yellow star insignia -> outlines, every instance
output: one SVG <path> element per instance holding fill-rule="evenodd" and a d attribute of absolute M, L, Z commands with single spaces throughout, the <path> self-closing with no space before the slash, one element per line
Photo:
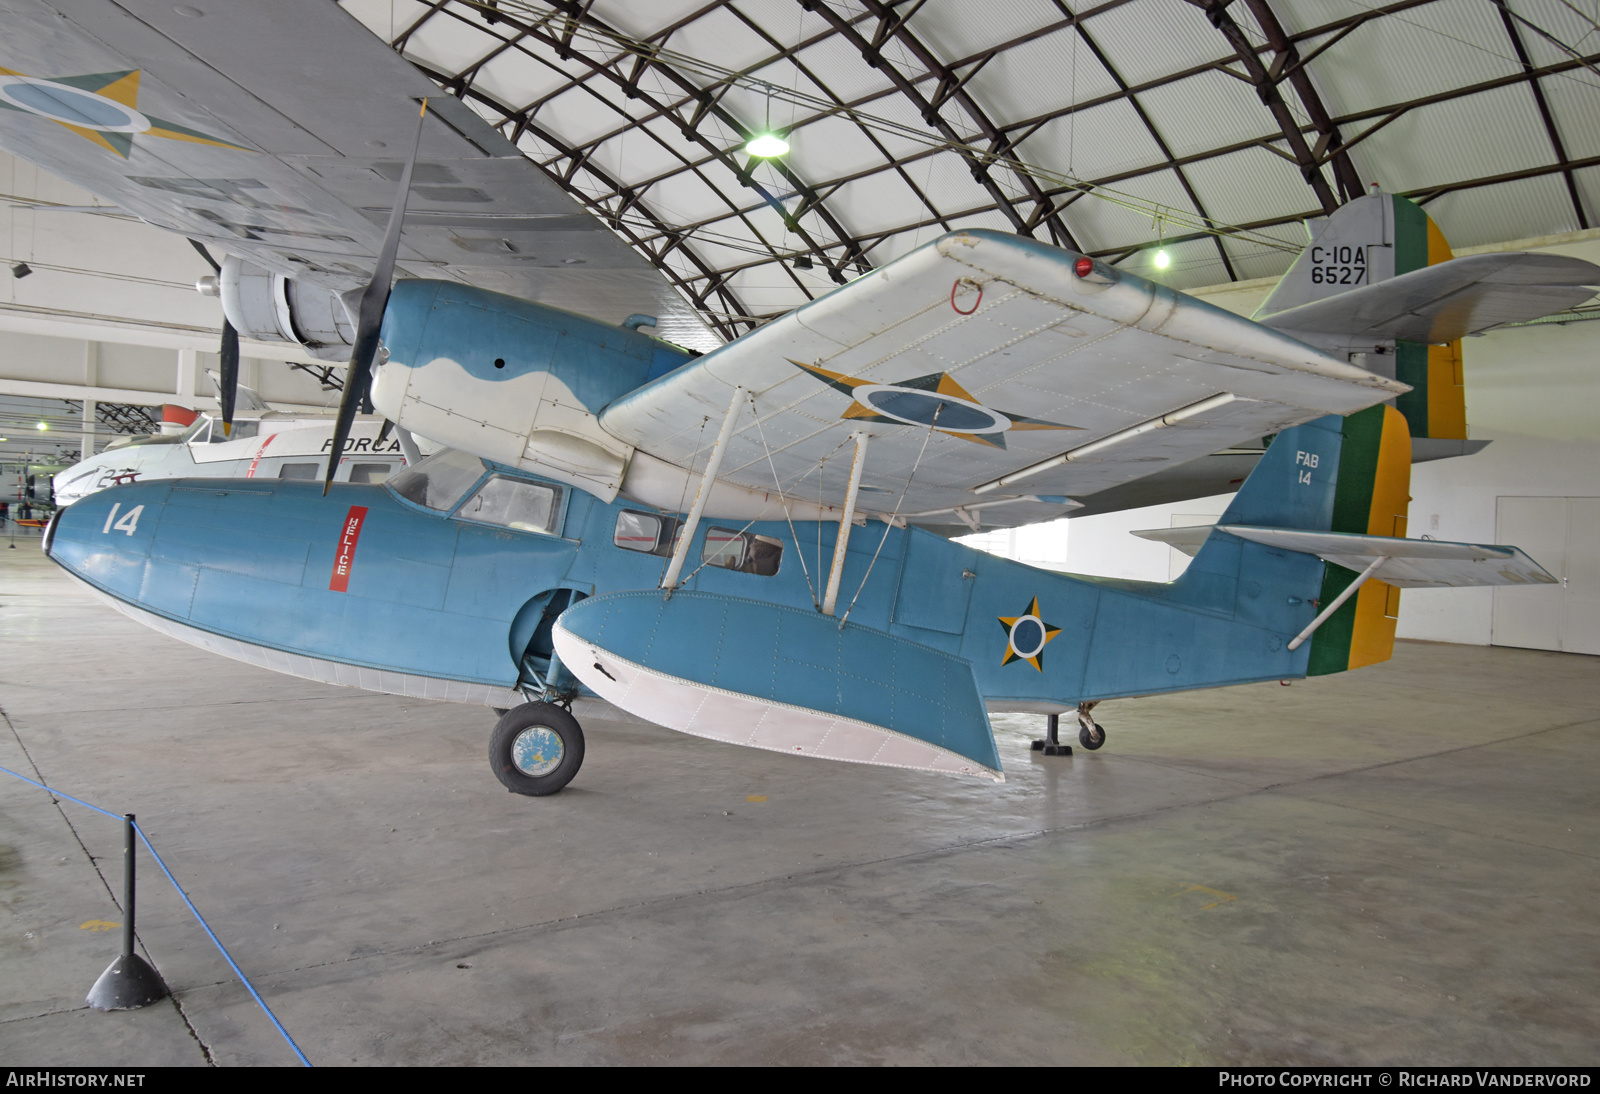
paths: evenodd
<path fill-rule="evenodd" d="M 1039 613 L 1038 599 L 1035 595 L 1025 613 L 1012 617 L 998 617 L 998 621 L 1007 632 L 1007 644 L 1002 665 L 1018 660 L 1026 661 L 1042 673 L 1042 651 L 1060 633 L 1060 629 L 1044 622 Z"/>

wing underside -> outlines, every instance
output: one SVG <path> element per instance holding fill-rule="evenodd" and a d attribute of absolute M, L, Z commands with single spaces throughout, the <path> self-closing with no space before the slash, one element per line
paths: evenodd
<path fill-rule="evenodd" d="M 740 485 L 840 504 L 849 478 L 852 432 L 870 437 L 859 509 L 939 525 L 979 513 L 984 526 L 1016 525 L 1067 512 L 1076 497 L 1095 494 L 1326 414 L 1348 414 L 1409 389 L 1251 322 L 1161 286 L 1097 266 L 1094 281 L 1074 274 L 1072 253 L 999 232 L 971 231 L 950 234 L 625 397 L 601 414 L 603 428 L 651 455 L 688 469 L 703 465 L 721 421 L 735 402 L 737 419 L 719 475 Z"/>

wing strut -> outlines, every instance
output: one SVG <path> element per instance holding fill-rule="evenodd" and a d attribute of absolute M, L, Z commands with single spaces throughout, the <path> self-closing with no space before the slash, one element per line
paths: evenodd
<path fill-rule="evenodd" d="M 846 552 L 854 519 L 856 504 L 863 471 L 868 439 L 868 434 L 858 431 L 850 434 L 856 446 L 843 511 L 840 519 L 834 553 L 822 608 L 822 613 L 831 616 L 835 613 Z"/>
<path fill-rule="evenodd" d="M 1287 649 L 1295 650 L 1308 638 L 1362 586 L 1390 558 L 1380 555 L 1353 581 L 1325 607 L 1305 629 L 1287 644 Z"/>
<path fill-rule="evenodd" d="M 745 391 L 742 385 L 735 390 L 723 423 L 704 472 L 693 504 L 680 538 L 674 549 L 669 566 L 660 587 L 670 593 L 677 584 L 691 543 L 715 482 Z"/>

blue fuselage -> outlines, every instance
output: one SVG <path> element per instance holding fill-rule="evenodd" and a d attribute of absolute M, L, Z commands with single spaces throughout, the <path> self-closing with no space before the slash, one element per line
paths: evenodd
<path fill-rule="evenodd" d="M 410 503 L 383 486 L 335 485 L 326 498 L 315 483 L 180 480 L 114 487 L 91 496 L 59 515 L 49 548 L 56 562 L 113 597 L 180 624 L 256 646 L 322 660 L 431 678 L 510 688 L 553 591 L 567 589 L 583 596 L 656 587 L 667 559 L 614 545 L 619 516 L 629 504 L 604 504 L 580 491 L 566 490 L 557 535 L 499 528 Z M 1307 651 L 1288 652 L 1284 644 L 1309 618 L 1322 567 L 1316 560 L 1233 540 L 1225 559 L 1211 551 L 1205 569 L 1169 586 L 1123 586 L 1043 571 L 967 548 L 927 532 L 873 524 L 854 531 L 846 558 L 839 611 L 850 608 L 849 625 L 868 627 L 959 655 L 972 663 L 981 693 L 990 706 L 1047 709 L 1079 701 L 1304 674 Z M 684 588 L 809 609 L 831 563 L 836 524 L 738 523 L 707 519 L 691 545 Z M 782 564 L 772 576 L 700 565 L 705 536 L 719 528 L 756 533 L 783 544 Z M 358 536 L 351 542 L 350 521 L 362 509 Z"/>

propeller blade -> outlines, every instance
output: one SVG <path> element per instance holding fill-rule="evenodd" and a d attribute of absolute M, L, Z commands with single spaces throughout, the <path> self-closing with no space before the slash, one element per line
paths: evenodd
<path fill-rule="evenodd" d="M 239 348 L 237 332 L 225 316 L 220 348 L 221 367 L 220 372 L 219 395 L 225 436 L 231 436 L 231 428 L 236 401 L 238 381 Z M 211 266 L 215 274 L 221 275 L 221 266 L 203 243 L 191 238 L 189 241 L 198 254 Z"/>
<path fill-rule="evenodd" d="M 394 423 L 387 419 L 385 419 L 379 433 L 376 443 L 379 447 L 386 441 L 391 432 L 394 427 Z"/>
<path fill-rule="evenodd" d="M 361 295 L 357 315 L 357 334 L 348 367 L 332 440 L 323 494 L 328 493 L 357 411 L 366 397 L 386 303 L 389 295 L 411 181 L 419 149 L 428 102 L 423 99 L 412 148 L 401 175 L 396 200 L 389 219 L 383 243 L 373 275 Z"/>
<path fill-rule="evenodd" d="M 240 354 L 238 334 L 230 322 L 225 319 L 222 332 L 219 395 L 225 436 L 230 436 L 235 408 L 238 387 Z"/>

